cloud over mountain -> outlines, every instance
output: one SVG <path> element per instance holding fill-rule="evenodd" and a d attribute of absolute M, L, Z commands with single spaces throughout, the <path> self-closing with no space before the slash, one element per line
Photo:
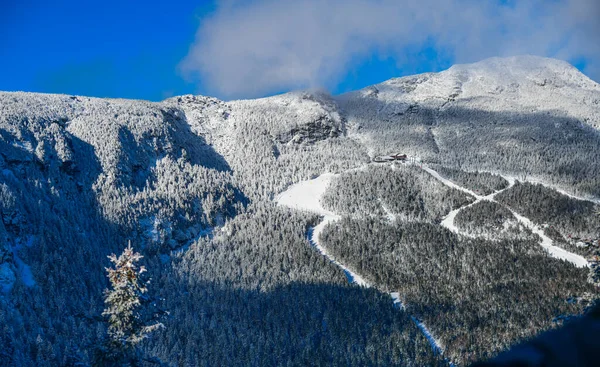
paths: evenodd
<path fill-rule="evenodd" d="M 428 60 L 433 66 L 452 62 L 472 62 L 486 57 L 522 54 L 533 54 L 560 58 L 583 65 L 586 73 L 597 80 L 600 76 L 600 26 L 597 20 L 600 16 L 600 3 L 594 0 L 533 0 L 529 1 L 423 0 L 416 2 L 405 0 L 269 0 L 247 1 L 234 0 L 221 2 L 213 13 L 202 20 L 195 40 L 181 66 L 183 72 L 217 94 L 228 98 L 257 96 L 293 88 L 324 86 L 332 88 L 363 61 L 371 57 L 392 57 L 405 71 L 422 60 L 424 48 L 435 49 L 434 60 Z"/>

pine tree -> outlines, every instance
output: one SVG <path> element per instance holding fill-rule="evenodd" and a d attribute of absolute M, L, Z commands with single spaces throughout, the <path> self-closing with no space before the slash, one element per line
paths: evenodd
<path fill-rule="evenodd" d="M 113 264 L 114 268 L 106 268 L 111 285 L 111 289 L 105 290 L 105 301 L 106 307 L 102 315 L 108 318 L 108 334 L 109 338 L 104 349 L 105 354 L 101 356 L 103 365 L 113 363 L 117 365 L 139 365 L 141 360 L 137 346 L 142 341 L 152 332 L 165 326 L 161 323 L 144 317 L 144 305 L 148 299 L 145 295 L 147 288 L 148 281 L 143 281 L 142 276 L 146 271 L 145 267 L 136 265 L 143 256 L 133 250 L 130 244 L 118 258 L 114 253 L 108 257 Z"/>

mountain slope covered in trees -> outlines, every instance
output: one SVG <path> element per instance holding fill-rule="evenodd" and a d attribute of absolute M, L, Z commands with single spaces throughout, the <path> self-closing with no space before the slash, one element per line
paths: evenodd
<path fill-rule="evenodd" d="M 539 245 L 539 239 L 510 216 L 512 209 L 544 229 L 559 247 L 591 258 L 597 252 L 598 222 L 594 217 L 600 190 L 600 86 L 561 61 L 521 56 L 456 66 L 444 72 L 395 79 L 352 93 L 332 97 L 323 92 L 295 92 L 263 99 L 226 102 L 203 96 L 178 96 L 159 103 L 30 93 L 0 93 L 0 339 L 0 366 L 89 365 L 94 348 L 107 332 L 101 317 L 109 254 L 122 252 L 129 240 L 140 253 L 153 281 L 147 286 L 159 307 L 170 312 L 162 328 L 144 344 L 144 352 L 172 365 L 444 365 L 451 361 L 460 364 L 499 352 L 513 342 L 559 324 L 566 316 L 580 314 L 598 291 L 587 279 L 589 271 L 551 257 Z M 307 234 L 322 220 L 317 215 L 275 205 L 275 198 L 292 185 L 326 173 L 336 175 L 323 198 L 322 205 L 342 218 L 327 225 L 321 239 L 327 250 L 366 278 L 375 287 L 367 290 L 348 283 L 344 273 L 312 247 Z M 458 185 L 483 196 L 506 189 L 496 197 L 497 205 L 483 202 L 472 206 L 474 195 L 446 186 L 424 169 L 429 166 Z M 444 356 L 438 355 L 411 317 L 422 319 L 445 347 Z M 407 153 L 411 164 L 378 165 L 370 161 L 378 154 Z M 462 208 L 454 222 L 465 234 L 451 233 L 439 223 L 456 208 Z M 397 292 L 406 308 L 396 308 L 387 293 Z M 583 248 L 573 237 L 589 240 Z M 521 181 L 507 189 L 507 179 Z M 580 197 L 581 201 L 562 195 L 561 191 Z"/>

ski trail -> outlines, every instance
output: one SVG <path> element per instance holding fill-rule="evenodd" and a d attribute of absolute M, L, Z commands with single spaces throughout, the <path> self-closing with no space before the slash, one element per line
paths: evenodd
<path fill-rule="evenodd" d="M 545 235 L 544 231 L 536 225 L 529 219 L 517 213 L 509 207 L 505 206 L 514 216 L 517 220 L 541 238 L 540 244 L 552 257 L 569 262 L 579 268 L 590 267 L 589 263 L 583 256 L 575 254 L 554 245 L 553 240 Z M 431 168 L 423 166 L 423 169 L 446 185 L 470 194 L 476 197 L 476 201 L 472 203 L 452 211 L 442 220 L 441 225 L 455 233 L 460 234 L 459 230 L 454 224 L 454 220 L 456 216 L 460 211 L 473 205 L 483 200 L 488 200 L 504 206 L 495 200 L 495 196 L 506 190 L 510 189 L 516 183 L 515 179 L 503 177 L 509 182 L 509 187 L 484 197 L 478 195 L 473 192 L 454 183 L 449 180 L 444 178 Z"/>
<path fill-rule="evenodd" d="M 341 219 L 340 216 L 324 208 L 320 201 L 330 183 L 337 175 L 329 173 L 325 173 L 314 179 L 300 182 L 291 186 L 285 191 L 276 197 L 277 204 L 295 209 L 315 213 L 323 216 L 323 220 L 316 226 L 309 231 L 308 239 L 312 246 L 332 263 L 341 268 L 346 275 L 350 283 L 354 283 L 360 286 L 367 287 L 371 287 L 361 276 L 344 265 L 335 259 L 322 245 L 319 239 L 320 235 L 327 224 Z M 361 167 L 353 170 L 359 170 L 364 169 Z"/>
<path fill-rule="evenodd" d="M 440 355 L 443 355 L 443 349 L 441 344 L 432 334 L 425 324 L 413 316 L 410 316 L 412 320 L 425 336 L 434 352 Z M 392 299 L 394 307 L 399 308 L 397 309 L 405 310 L 404 305 L 401 300 L 398 292 L 391 292 L 390 295 Z M 454 366 L 454 364 L 448 360 L 447 360 L 450 366 Z"/>
<path fill-rule="evenodd" d="M 356 284 L 361 287 L 370 288 L 371 286 L 364 278 L 357 273 L 351 270 L 347 267 L 338 261 L 330 254 L 327 251 L 321 244 L 319 239 L 322 232 L 326 225 L 330 223 L 340 219 L 340 217 L 334 216 L 326 216 L 322 221 L 309 232 L 309 242 L 325 257 L 332 263 L 341 268 L 347 277 L 349 282 Z"/>
<path fill-rule="evenodd" d="M 291 186 L 285 191 L 277 196 L 275 200 L 280 205 L 299 210 L 315 213 L 323 216 L 323 220 L 317 225 L 309 230 L 308 237 L 310 243 L 318 252 L 332 263 L 342 269 L 349 282 L 365 288 L 369 288 L 373 286 L 368 282 L 359 274 L 353 271 L 333 257 L 324 247 L 320 240 L 320 236 L 324 229 L 327 225 L 341 219 L 340 216 L 324 208 L 321 204 L 320 200 L 330 183 L 337 175 L 329 173 L 325 173 L 313 180 L 303 181 Z M 436 354 L 443 355 L 443 348 L 441 344 L 433 335 L 424 323 L 411 315 L 411 319 L 427 339 L 432 349 Z M 398 291 L 389 293 L 392 300 L 394 307 L 404 310 L 405 308 L 401 301 Z M 391 213 L 382 203 L 383 208 L 387 215 L 388 219 L 395 218 L 395 214 Z M 355 169 L 348 170 L 348 172 L 366 169 L 366 165 Z M 451 361 L 447 360 L 450 366 L 455 366 Z"/>
<path fill-rule="evenodd" d="M 582 256 L 570 252 L 559 247 L 553 245 L 553 240 L 545 235 L 544 231 L 536 225 L 529 219 L 520 215 L 511 209 L 508 208 L 516 218 L 534 233 L 541 237 L 542 241 L 540 244 L 552 257 L 569 262 L 580 268 L 590 267 L 589 262 Z"/>
<path fill-rule="evenodd" d="M 432 175 L 435 178 L 446 185 L 447 186 L 451 187 L 464 192 L 475 197 L 477 199 L 481 199 L 482 197 L 470 190 L 460 186 L 449 180 L 443 177 L 436 171 L 424 165 L 421 168 Z"/>
<path fill-rule="evenodd" d="M 468 208 L 480 202 L 485 200 L 495 202 L 495 196 L 506 190 L 510 189 L 515 183 L 515 181 L 509 181 L 509 186 L 503 189 L 486 196 L 480 196 L 469 190 L 465 188 L 463 188 L 462 192 L 469 193 L 477 199 L 474 202 L 453 210 L 447 215 L 443 218 L 440 224 L 455 233 L 465 235 L 467 234 L 461 232 L 454 224 L 454 221 L 457 214 L 464 209 Z M 425 169 L 428 173 L 435 172 L 439 176 L 436 172 L 429 168 Z M 452 182 L 453 187 L 457 188 L 461 186 L 459 186 L 453 183 Z M 451 182 L 445 179 L 442 183 L 446 184 L 446 181 Z"/>
<path fill-rule="evenodd" d="M 478 172 L 485 172 L 500 176 L 507 180 L 511 181 L 516 181 L 525 182 L 533 184 L 539 184 L 548 188 L 550 188 L 558 192 L 563 195 L 570 197 L 570 198 L 582 201 L 588 201 L 592 202 L 596 204 L 600 204 L 600 198 L 595 197 L 591 196 L 584 197 L 573 194 L 568 192 L 556 184 L 551 183 L 544 180 L 540 178 L 523 177 L 519 177 L 512 175 L 505 175 L 497 171 L 482 170 Z"/>
<path fill-rule="evenodd" d="M 463 209 L 467 207 L 461 207 L 451 211 L 447 216 L 443 218 L 440 224 L 444 227 L 453 232 L 459 234 L 461 234 L 458 228 L 454 224 L 454 222 L 456 215 Z"/>

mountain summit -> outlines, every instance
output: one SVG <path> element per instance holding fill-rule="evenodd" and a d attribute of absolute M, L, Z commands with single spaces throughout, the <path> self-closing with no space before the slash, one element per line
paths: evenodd
<path fill-rule="evenodd" d="M 424 104 L 433 108 L 446 108 L 459 106 L 463 108 L 492 111 L 509 111 L 515 113 L 543 112 L 563 115 L 578 119 L 596 129 L 600 128 L 600 85 L 590 79 L 568 63 L 559 60 L 534 56 L 518 56 L 505 58 L 493 58 L 472 64 L 456 65 L 447 70 L 437 73 L 429 73 L 393 79 L 357 92 L 350 92 L 345 98 L 359 98 L 365 96 L 373 96 L 374 91 L 383 102 L 390 103 Z"/>

